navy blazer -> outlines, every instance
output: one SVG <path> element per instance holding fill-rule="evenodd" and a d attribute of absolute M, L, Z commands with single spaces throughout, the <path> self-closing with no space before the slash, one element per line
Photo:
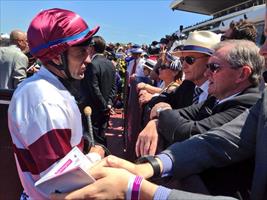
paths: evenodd
<path fill-rule="evenodd" d="M 252 107 L 259 100 L 261 96 L 258 87 L 249 87 L 240 93 L 236 96 L 226 101 L 216 105 L 216 101 L 215 97 L 210 97 L 205 101 L 203 103 L 195 104 L 185 108 L 176 110 L 166 110 L 161 112 L 159 116 L 158 125 L 158 131 L 160 135 L 164 138 L 168 145 L 178 141 L 182 141 L 189 138 L 194 135 L 206 132 L 212 128 L 220 126 L 232 120 L 242 113 L 248 108 Z"/>

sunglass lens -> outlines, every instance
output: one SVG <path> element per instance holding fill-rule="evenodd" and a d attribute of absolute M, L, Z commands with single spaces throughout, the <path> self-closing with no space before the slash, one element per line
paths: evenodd
<path fill-rule="evenodd" d="M 190 56 L 185 56 L 187 57 L 180 57 L 180 60 L 182 64 L 184 61 L 188 64 L 191 65 L 195 62 L 195 58 Z"/>
<path fill-rule="evenodd" d="M 190 65 L 191 65 L 195 62 L 195 58 L 190 56 L 186 56 L 185 59 L 186 62 Z"/>
<path fill-rule="evenodd" d="M 217 71 L 220 67 L 220 65 L 216 63 L 209 63 L 208 65 L 207 63 L 207 68 L 209 68 L 211 72 L 213 72 Z"/>

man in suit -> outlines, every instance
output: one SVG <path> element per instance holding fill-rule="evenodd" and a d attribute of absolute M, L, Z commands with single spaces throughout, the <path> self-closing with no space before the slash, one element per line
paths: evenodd
<path fill-rule="evenodd" d="M 188 86 L 189 84 L 190 83 L 186 83 L 186 85 L 182 84 L 176 91 L 170 94 L 165 94 L 158 97 L 153 98 L 149 103 L 149 107 L 152 108 L 156 103 L 163 102 L 169 103 L 173 109 L 177 109 L 191 105 L 193 94 L 192 86 Z M 249 40 L 255 42 L 256 38 L 257 31 L 255 27 L 252 23 L 245 21 L 240 20 L 242 21 L 237 22 L 233 22 L 231 23 L 229 28 L 222 36 L 221 40 L 234 39 L 244 39 Z M 180 89 L 185 88 L 186 92 L 187 90 L 186 95 L 181 95 Z M 153 111 L 153 117 L 155 114 L 155 112 L 158 108 L 164 106 L 162 105 L 157 105 Z M 182 94 L 185 94 L 183 91 Z M 193 84 L 192 82 L 191 85 Z"/>
<path fill-rule="evenodd" d="M 113 101 L 116 93 L 115 76 L 115 68 L 111 61 L 108 60 L 103 54 L 105 50 L 106 46 L 106 42 L 102 37 L 98 36 L 93 36 L 89 46 L 89 54 L 91 58 L 91 63 L 89 63 L 85 72 L 85 78 L 81 82 L 82 94 L 84 98 L 84 102 L 85 106 L 90 106 L 92 109 L 92 117 L 91 115 L 94 137 L 97 142 L 106 146 L 106 142 L 105 131 L 108 125 L 109 118 L 111 109 L 113 105 Z"/>
<path fill-rule="evenodd" d="M 208 83 L 207 78 L 204 74 L 208 60 L 214 51 L 214 46 L 220 42 L 220 36 L 210 31 L 195 31 L 190 33 L 184 45 L 183 49 L 172 53 L 175 54 L 173 55 L 180 57 L 182 64 L 185 79 L 182 83 L 177 89 L 170 93 L 164 93 L 158 96 L 151 99 L 145 107 L 146 113 L 144 113 L 145 119 L 154 119 L 158 110 L 171 107 L 171 108 L 176 109 L 182 108 L 205 101 L 208 96 Z M 146 120 L 144 124 L 153 123 Z"/>
<path fill-rule="evenodd" d="M 178 110 L 172 110 L 171 107 L 166 107 L 158 113 L 158 119 L 151 120 L 139 135 L 136 145 L 136 155 L 154 155 L 156 151 L 158 142 L 160 143 L 164 142 L 164 149 L 171 144 L 178 141 L 182 141 L 189 138 L 193 135 L 202 133 L 212 128 L 220 126 L 230 121 L 255 104 L 260 97 L 258 86 L 261 73 L 264 66 L 264 59 L 258 54 L 259 48 L 252 42 L 244 40 L 229 40 L 218 44 L 215 48 L 215 52 L 210 58 L 207 65 L 207 69 L 205 75 L 209 81 L 209 87 L 208 91 L 211 96 L 206 101 Z"/>
<path fill-rule="evenodd" d="M 28 46 L 26 33 L 19 30 L 15 30 L 11 32 L 10 37 L 10 43 L 11 45 L 7 47 L 0 47 L 0 88 L 3 89 L 15 89 L 19 83 L 23 81 L 27 76 L 26 70 L 28 66 L 28 58 L 23 52 L 28 50 Z"/>
<path fill-rule="evenodd" d="M 164 93 L 158 97 L 154 97 L 148 104 L 151 109 L 150 116 L 151 120 L 156 114 L 156 110 L 171 106 L 173 109 L 177 109 L 181 108 L 202 102 L 206 100 L 208 95 L 208 83 L 207 78 L 204 74 L 208 60 L 214 51 L 213 47 L 220 42 L 220 36 L 210 31 L 195 31 L 190 33 L 184 45 L 183 49 L 173 52 L 174 56 L 180 57 L 182 63 L 185 79 L 181 85 L 173 92 L 168 94 Z"/>

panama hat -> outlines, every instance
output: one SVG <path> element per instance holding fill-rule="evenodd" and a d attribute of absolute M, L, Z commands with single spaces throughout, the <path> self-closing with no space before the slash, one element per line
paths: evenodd
<path fill-rule="evenodd" d="M 205 54 L 210 55 L 212 55 L 214 51 L 214 46 L 220 42 L 221 35 L 215 33 L 210 31 L 195 31 L 190 33 L 187 39 L 184 43 L 184 45 L 182 49 L 181 50 L 173 51 L 172 54 L 179 57 L 184 52 L 196 52 Z"/>

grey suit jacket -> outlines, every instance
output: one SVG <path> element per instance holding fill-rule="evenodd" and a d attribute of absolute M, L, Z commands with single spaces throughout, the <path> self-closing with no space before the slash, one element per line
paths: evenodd
<path fill-rule="evenodd" d="M 28 60 L 27 56 L 23 54 L 19 48 L 14 45 L 10 45 L 12 46 L 4 47 L 0 47 L 0 88 L 3 89 L 15 89 L 19 83 L 27 77 L 26 68 L 27 70 L 28 64 Z"/>
<path fill-rule="evenodd" d="M 175 177 L 179 179 L 189 176 L 193 174 L 197 174 L 211 167 L 223 167 L 255 156 L 255 167 L 252 187 L 251 192 L 251 200 L 262 200 L 267 198 L 267 118 L 267 92 L 266 89 L 261 99 L 251 109 L 246 111 L 232 121 L 218 128 L 213 129 L 200 135 L 196 135 L 185 141 L 179 143 L 175 143 L 162 153 L 164 153 L 170 156 L 174 164 L 173 168 Z M 172 191 L 169 197 L 171 199 L 183 199 L 180 197 L 175 195 L 177 191 Z M 211 199 L 209 196 L 205 199 Z"/>

